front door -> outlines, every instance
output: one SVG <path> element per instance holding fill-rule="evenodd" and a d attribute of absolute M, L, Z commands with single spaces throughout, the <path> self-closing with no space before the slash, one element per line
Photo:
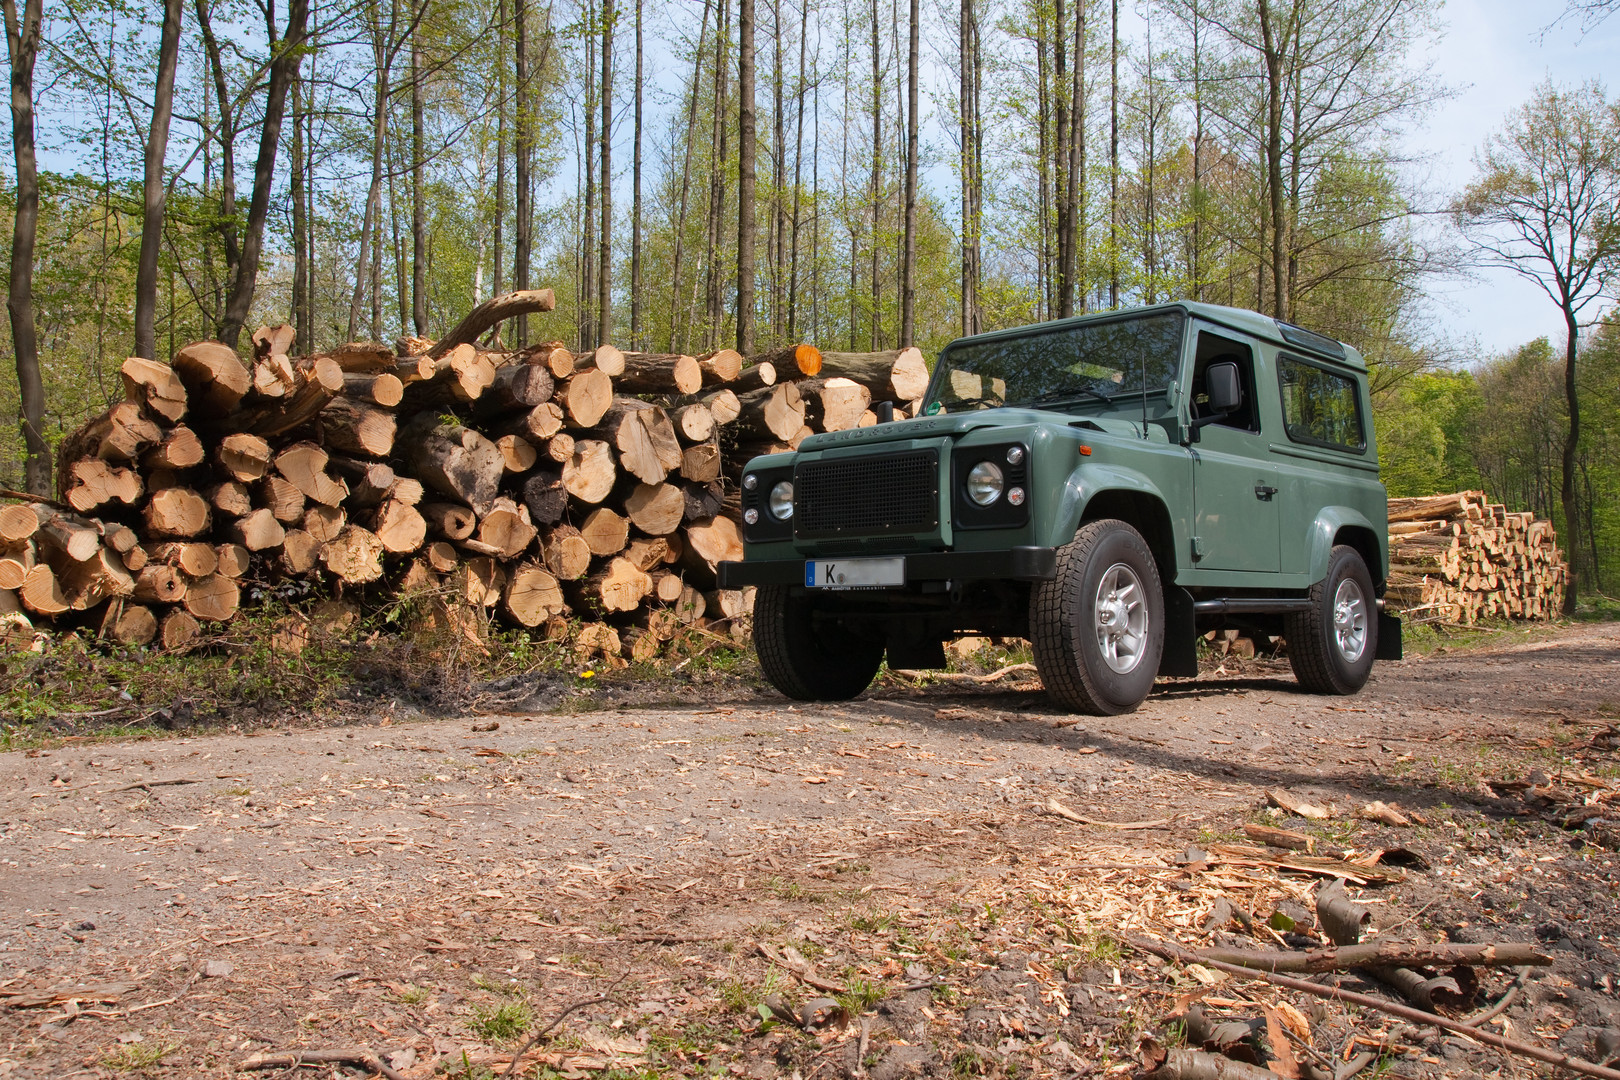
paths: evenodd
<path fill-rule="evenodd" d="M 1234 336 L 1199 330 L 1190 399 L 1194 419 L 1208 411 L 1202 376 L 1211 362 L 1236 362 L 1244 397 L 1240 408 L 1200 428 L 1198 441 L 1191 445 L 1196 509 L 1197 569 L 1277 572 L 1280 568 L 1280 527 L 1277 467 L 1271 463 L 1256 396 L 1256 359 L 1253 347 Z"/>

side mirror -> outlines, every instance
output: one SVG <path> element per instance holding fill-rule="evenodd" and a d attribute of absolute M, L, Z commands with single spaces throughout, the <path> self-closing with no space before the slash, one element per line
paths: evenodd
<path fill-rule="evenodd" d="M 1210 408 L 1217 414 L 1227 414 L 1238 410 L 1242 404 L 1241 380 L 1238 365 L 1231 362 L 1221 362 L 1210 365 L 1206 372 L 1206 390 Z"/>

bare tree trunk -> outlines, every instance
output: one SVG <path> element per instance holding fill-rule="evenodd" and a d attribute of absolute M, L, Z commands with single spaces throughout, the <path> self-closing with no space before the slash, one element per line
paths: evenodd
<path fill-rule="evenodd" d="M 961 0 L 959 9 L 960 123 L 962 195 L 961 282 L 961 332 L 964 337 L 977 333 L 981 329 L 978 301 L 979 220 L 976 203 L 978 187 L 977 122 L 979 103 L 977 44 L 977 23 L 973 0 Z"/>
<path fill-rule="evenodd" d="M 412 214 L 411 310 L 414 333 L 418 336 L 425 336 L 427 327 L 426 242 L 424 105 L 423 68 L 417 32 L 413 32 L 410 55 L 412 86 L 411 94 L 412 128 L 411 152 Z"/>
<path fill-rule="evenodd" d="M 11 103 L 14 158 L 16 170 L 16 200 L 8 292 L 8 307 L 21 396 L 26 454 L 25 485 L 30 494 L 49 495 L 51 482 L 50 446 L 44 431 L 45 398 L 38 353 L 33 298 L 33 267 L 39 204 L 33 106 L 33 74 L 41 36 L 42 0 L 26 0 L 20 19 L 15 0 L 3 0 L 11 78 Z"/>
<path fill-rule="evenodd" d="M 643 12 L 644 0 L 635 0 L 634 148 L 633 153 L 632 225 L 630 334 L 632 347 L 638 349 L 643 347 L 641 322 L 642 258 L 642 197 L 641 190 L 643 111 Z"/>
<path fill-rule="evenodd" d="M 785 341 L 796 341 L 796 312 L 798 297 L 798 274 L 802 195 L 802 160 L 804 125 L 804 104 L 806 84 L 806 62 L 809 1 L 801 0 L 801 11 L 798 74 L 796 89 L 796 124 L 791 222 L 791 249 L 789 259 L 786 310 Z"/>
<path fill-rule="evenodd" d="M 787 219 L 785 183 L 786 161 L 782 50 L 782 0 L 773 0 L 773 130 L 772 199 L 774 214 L 774 241 L 772 245 L 771 304 L 770 332 L 773 340 L 780 341 L 784 335 L 786 318 L 784 310 L 787 281 L 786 263 L 787 255 Z"/>
<path fill-rule="evenodd" d="M 406 258 L 400 222 L 401 216 L 395 178 L 402 175 L 401 162 L 405 152 L 402 148 L 389 151 L 387 193 L 391 238 L 391 252 L 395 282 L 399 332 L 403 335 L 410 332 L 412 327 L 413 295 L 412 283 L 407 275 Z M 376 324 L 380 327 L 380 295 L 374 301 Z M 373 339 L 379 340 L 380 329 L 373 329 Z"/>
<path fill-rule="evenodd" d="M 1080 261 L 1083 250 L 1083 214 L 1086 178 L 1085 131 L 1086 101 L 1085 72 L 1087 36 L 1087 0 L 1077 0 L 1074 15 L 1074 41 L 1069 115 L 1070 129 L 1068 139 L 1066 233 L 1067 255 L 1064 271 L 1070 286 L 1071 305 L 1067 314 L 1074 314 L 1076 301 L 1081 312 L 1086 308 L 1086 286 L 1084 269 Z"/>
<path fill-rule="evenodd" d="M 881 309 L 881 295 L 879 279 L 879 246 L 878 237 L 882 206 L 882 154 L 883 148 L 881 136 L 882 88 L 879 0 L 871 0 L 871 52 L 873 83 L 872 90 L 872 152 L 870 190 L 871 224 L 870 279 L 871 313 L 869 347 L 874 351 L 879 348 Z"/>
<path fill-rule="evenodd" d="M 531 228 L 532 224 L 530 167 L 533 142 L 529 89 L 530 78 L 528 42 L 528 0 L 513 0 L 513 14 L 515 26 L 514 86 L 514 176 L 515 190 L 513 291 L 527 291 L 530 287 Z M 520 347 L 528 343 L 527 314 L 520 314 L 514 321 L 514 346 Z"/>
<path fill-rule="evenodd" d="M 677 349 L 676 325 L 680 306 L 679 301 L 687 216 L 690 195 L 692 158 L 695 142 L 695 129 L 710 7 L 709 0 L 705 0 L 698 42 L 694 57 L 682 165 L 681 192 L 676 222 L 671 272 L 670 333 L 668 345 L 671 352 Z M 681 346 L 690 345 L 691 320 L 689 315 L 684 333 L 680 340 Z"/>
<path fill-rule="evenodd" d="M 597 170 L 597 120 L 596 45 L 595 29 L 596 9 L 593 0 L 587 0 L 585 7 L 585 53 L 584 78 L 585 144 L 583 158 L 585 189 L 580 243 L 581 255 L 581 305 L 576 317 L 581 342 L 588 348 L 598 344 L 595 338 L 598 325 L 591 309 L 597 299 L 596 259 Z"/>
<path fill-rule="evenodd" d="M 182 24 L 183 0 L 165 0 L 160 40 L 153 110 L 145 150 L 142 230 L 135 289 L 134 334 L 134 356 L 155 360 L 155 317 L 157 302 L 158 258 L 162 240 L 167 189 L 164 180 L 164 166 L 173 105 L 175 77 Z"/>
<path fill-rule="evenodd" d="M 1110 308 L 1118 308 L 1120 292 L 1118 187 L 1119 177 L 1118 132 L 1118 105 L 1119 0 L 1111 0 L 1111 41 L 1110 48 L 1111 70 L 1110 111 L 1110 225 L 1109 248 L 1110 280 Z"/>
<path fill-rule="evenodd" d="M 504 45 L 508 29 L 506 0 L 498 0 L 497 16 L 502 47 L 497 50 L 497 126 L 495 200 L 492 245 L 492 296 L 502 296 L 505 280 L 504 269 L 504 222 L 506 207 L 506 119 L 508 104 L 508 93 Z M 501 331 L 499 327 L 494 330 L 495 340 L 499 341 Z"/>
<path fill-rule="evenodd" d="M 1257 0 L 1266 74 L 1265 152 L 1271 228 L 1270 247 L 1270 265 L 1273 297 L 1272 314 L 1281 321 L 1288 318 L 1285 278 L 1285 244 L 1283 210 L 1284 196 L 1282 169 L 1283 50 L 1286 44 L 1273 24 L 1270 0 Z"/>
<path fill-rule="evenodd" d="M 294 330 L 294 352 L 308 353 L 313 351 L 309 331 L 309 308 L 311 301 L 309 276 L 310 254 L 308 240 L 309 179 L 305 167 L 303 78 L 300 74 L 291 87 L 292 134 L 290 184 L 294 261 L 293 279 L 291 291 L 291 317 Z"/>
<path fill-rule="evenodd" d="M 350 340 L 357 338 L 360 332 L 363 307 L 370 279 L 374 250 L 379 243 L 384 156 L 388 114 L 387 105 L 389 77 L 388 51 L 385 30 L 374 1 L 370 6 L 373 60 L 374 102 L 372 124 L 371 174 L 363 217 L 357 258 L 354 288 L 351 297 L 347 334 Z"/>
<path fill-rule="evenodd" d="M 309 14 L 309 0 L 289 0 L 286 34 L 279 35 L 272 19 L 267 19 L 267 32 L 274 43 L 263 116 L 259 149 L 254 171 L 254 186 L 249 206 L 241 259 L 226 307 L 219 340 L 234 348 L 249 314 L 256 285 L 265 228 L 275 176 L 275 165 L 288 90 L 299 69 Z"/>
<path fill-rule="evenodd" d="M 918 79 L 920 36 L 920 0 L 910 0 L 907 75 L 907 118 L 905 194 L 901 320 L 899 348 L 908 348 L 914 344 L 915 332 L 916 275 L 915 271 L 919 138 L 919 98 Z"/>
<path fill-rule="evenodd" d="M 717 29 L 714 92 L 714 136 L 711 153 L 711 183 L 709 215 L 707 233 L 707 274 L 705 346 L 712 349 L 718 344 L 722 321 L 721 284 L 717 250 L 725 199 L 725 171 L 729 126 L 726 122 L 728 89 L 727 82 L 726 47 L 729 32 L 730 0 L 721 0 L 721 16 Z"/>
<path fill-rule="evenodd" d="M 1036 12 L 1037 94 L 1037 201 L 1038 209 L 1037 232 L 1037 285 L 1038 310 L 1042 319 L 1050 318 L 1054 308 L 1051 239 L 1052 193 L 1052 161 L 1050 151 L 1051 82 L 1049 74 L 1047 31 L 1044 8 Z"/>
<path fill-rule="evenodd" d="M 612 338 L 613 318 L 611 292 L 612 272 L 611 110 L 612 106 L 612 60 L 615 11 L 613 0 L 603 0 L 602 10 L 601 107 L 600 183 L 601 213 L 599 242 L 597 343 L 608 344 Z"/>
<path fill-rule="evenodd" d="M 217 226 L 225 260 L 224 280 L 211 290 L 213 304 L 209 316 L 213 324 L 211 330 L 217 337 L 224 323 L 228 292 L 238 273 L 241 259 L 240 243 L 236 225 L 235 143 L 237 135 L 235 101 L 227 81 L 220 48 L 212 29 L 209 0 L 196 0 L 195 7 L 219 112 L 218 140 L 220 148 L 220 182 Z"/>
<path fill-rule="evenodd" d="M 1192 62 L 1194 125 L 1192 169 L 1192 196 L 1191 249 L 1189 263 L 1193 299 L 1202 301 L 1204 292 L 1202 273 L 1202 230 L 1204 203 L 1202 167 L 1203 126 L 1204 122 L 1201 21 L 1198 0 L 1192 0 L 1191 8 L 1192 32 Z"/>
<path fill-rule="evenodd" d="M 738 24 L 739 34 L 739 159 L 736 347 L 745 356 L 754 352 L 755 342 L 754 307 L 756 218 L 755 195 L 756 173 L 755 30 L 755 0 L 739 0 Z"/>
<path fill-rule="evenodd" d="M 1566 616 L 1576 614 L 1579 580 L 1579 519 L 1575 483 L 1575 464 L 1580 435 L 1580 416 L 1576 377 L 1579 325 L 1574 307 L 1567 299 L 1563 305 L 1566 325 L 1566 351 L 1564 377 L 1564 389 L 1568 413 L 1568 421 L 1562 450 L 1560 500 L 1565 520 L 1566 535 L 1565 542 L 1573 564 L 1567 583 L 1562 610 Z"/>

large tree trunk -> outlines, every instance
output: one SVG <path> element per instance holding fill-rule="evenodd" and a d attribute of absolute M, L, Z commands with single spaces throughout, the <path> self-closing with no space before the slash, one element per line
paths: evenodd
<path fill-rule="evenodd" d="M 274 43 L 274 57 L 270 63 L 259 150 L 254 171 L 254 187 L 248 211 L 240 265 L 233 283 L 220 330 L 220 340 L 234 348 L 249 314 L 255 289 L 275 174 L 275 165 L 288 89 L 298 70 L 303 52 L 310 0 L 289 0 L 286 33 L 278 36 L 278 29 L 272 22 L 266 27 Z"/>
<path fill-rule="evenodd" d="M 412 271 L 411 282 L 412 322 L 416 336 L 425 336 L 427 323 L 426 268 L 426 224 L 424 175 L 425 161 L 423 70 L 417 32 L 413 32 L 411 49 L 412 167 Z"/>
<path fill-rule="evenodd" d="M 1283 214 L 1284 192 L 1282 178 L 1283 73 L 1282 66 L 1286 34 L 1274 25 L 1270 0 L 1257 0 L 1266 75 L 1265 155 L 1271 230 L 1269 255 L 1272 281 L 1272 313 L 1279 321 L 1289 318 L 1287 304 L 1284 219 Z"/>
<path fill-rule="evenodd" d="M 529 290 L 532 224 L 530 165 L 533 145 L 533 118 L 530 114 L 530 77 L 527 35 L 528 0 L 514 0 L 515 51 L 514 166 L 515 194 L 513 289 L 522 292 Z M 528 342 L 528 322 L 526 313 L 519 313 L 515 319 L 513 344 L 521 347 Z"/>
<path fill-rule="evenodd" d="M 313 351 L 311 306 L 312 296 L 309 286 L 310 250 L 308 239 L 308 176 L 305 167 L 303 79 L 301 73 L 291 86 L 293 127 L 291 151 L 290 192 L 294 256 L 293 279 L 291 290 L 291 317 L 295 329 L 294 352 L 307 353 Z"/>
<path fill-rule="evenodd" d="M 736 349 L 745 355 L 754 351 L 754 319 L 756 140 L 755 63 L 755 0 L 740 0 L 738 21 L 739 41 L 738 249 L 737 254 Z"/>
<path fill-rule="evenodd" d="M 918 83 L 920 19 L 919 0 L 910 0 L 907 78 L 907 151 L 905 185 L 904 237 L 902 259 L 902 303 L 899 347 L 906 348 L 914 345 L 916 285 L 915 277 L 919 123 Z"/>
<path fill-rule="evenodd" d="M 634 136 L 632 178 L 630 324 L 631 348 L 641 349 L 644 345 L 641 336 L 641 270 L 642 199 L 641 190 L 643 111 L 643 0 L 636 0 L 635 15 Z"/>
<path fill-rule="evenodd" d="M 1566 543 L 1572 563 L 1561 611 L 1567 616 L 1575 615 L 1579 582 L 1579 527 L 1580 519 L 1576 500 L 1575 479 L 1576 457 L 1580 435 L 1580 418 L 1576 376 L 1579 328 L 1575 312 L 1566 300 L 1565 309 L 1566 331 L 1566 356 L 1564 376 L 1564 388 L 1568 412 L 1568 421 L 1562 450 L 1560 500 L 1565 519 Z"/>
<path fill-rule="evenodd" d="M 599 244 L 597 344 L 606 344 L 612 340 L 612 251 L 611 128 L 613 35 L 615 12 L 613 0 L 603 0 L 602 12 L 601 107 L 600 181 L 601 209 Z"/>
<path fill-rule="evenodd" d="M 19 382 L 26 453 L 25 486 L 31 494 L 48 495 L 51 484 L 50 446 L 44 430 L 45 397 L 39 361 L 33 301 L 33 268 L 39 204 L 33 110 L 33 76 L 41 32 L 42 0 L 25 0 L 20 19 L 15 0 L 4 0 L 6 35 L 11 68 L 11 105 L 14 159 L 16 170 L 16 200 L 8 292 L 8 307 Z"/>
<path fill-rule="evenodd" d="M 134 334 L 134 356 L 155 360 L 155 312 L 157 301 L 158 256 L 161 244 L 167 190 L 164 180 L 164 167 L 170 123 L 183 11 L 182 0 L 165 0 L 160 39 L 153 110 L 145 149 L 142 228 L 135 289 Z"/>

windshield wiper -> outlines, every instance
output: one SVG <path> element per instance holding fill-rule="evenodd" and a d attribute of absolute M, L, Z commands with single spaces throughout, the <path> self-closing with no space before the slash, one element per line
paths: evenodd
<path fill-rule="evenodd" d="M 942 401 L 940 404 L 947 409 L 965 408 L 983 404 L 987 404 L 993 407 L 1002 407 L 1005 403 L 997 396 L 985 396 L 966 399 L 947 401 Z"/>
<path fill-rule="evenodd" d="M 1051 404 L 1086 397 L 1108 403 L 1114 401 L 1112 396 L 1089 386 L 1072 386 L 1056 389 L 1039 395 L 1020 404 L 1024 406 L 1033 406 Z"/>

